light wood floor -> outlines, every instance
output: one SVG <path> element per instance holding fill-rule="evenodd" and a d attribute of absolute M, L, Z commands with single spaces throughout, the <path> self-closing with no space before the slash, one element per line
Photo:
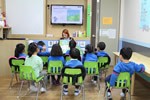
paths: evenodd
<path fill-rule="evenodd" d="M 20 83 L 15 83 L 15 79 L 14 82 L 12 89 L 7 88 L 9 87 L 10 77 L 0 77 L 0 100 L 14 100 L 18 99 L 16 98 L 18 94 L 18 90 L 20 86 Z M 104 96 L 103 98 L 104 92 L 104 83 L 102 80 L 101 85 L 101 90 L 99 94 L 97 87 L 93 84 L 92 83 L 89 79 L 86 79 L 85 86 L 85 94 L 86 100 L 104 100 Z M 131 97 L 132 99 L 133 100 L 150 100 L 150 88 L 145 87 L 139 80 L 136 80 L 136 86 L 135 84 L 136 91 L 136 95 Z M 54 86 L 51 88 L 48 87 L 47 93 L 39 94 L 39 100 L 60 100 L 60 86 Z M 78 96 L 74 96 L 74 87 L 70 86 L 72 87 L 69 87 L 69 94 L 68 96 L 64 96 L 63 100 L 82 100 L 82 96 L 81 94 Z M 21 100 L 34 100 L 36 95 L 35 93 L 31 93 L 21 98 Z M 121 90 L 115 90 L 114 88 L 113 93 L 113 100 L 120 100 L 120 94 Z M 22 93 L 24 94 L 26 90 L 26 86 L 24 86 Z"/>

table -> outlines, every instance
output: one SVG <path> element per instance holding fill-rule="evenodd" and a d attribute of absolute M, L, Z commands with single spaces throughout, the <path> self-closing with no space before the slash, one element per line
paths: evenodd
<path fill-rule="evenodd" d="M 130 60 L 131 61 L 132 61 L 138 64 L 142 64 L 141 63 L 145 65 L 146 69 L 145 67 L 145 71 L 144 74 L 148 76 L 149 78 L 150 76 L 150 57 L 145 56 L 136 52 L 133 52 L 133 54 Z M 131 95 L 134 95 L 134 91 L 135 77 L 135 73 L 132 77 L 131 90 Z M 119 56 L 119 52 L 113 52 L 114 56 L 115 54 L 115 63 L 118 62 L 116 60 Z M 115 64 L 115 65 L 116 65 L 117 64 Z"/>

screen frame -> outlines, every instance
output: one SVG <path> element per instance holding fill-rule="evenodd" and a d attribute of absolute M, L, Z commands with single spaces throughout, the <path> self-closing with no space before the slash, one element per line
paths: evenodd
<path fill-rule="evenodd" d="M 50 15 L 50 21 L 51 25 L 83 25 L 84 17 L 84 5 L 72 5 L 58 4 L 51 4 L 51 8 L 50 12 L 51 10 Z M 82 8 L 82 23 L 81 24 L 75 23 L 52 23 L 52 7 L 54 6 L 81 6 Z"/>

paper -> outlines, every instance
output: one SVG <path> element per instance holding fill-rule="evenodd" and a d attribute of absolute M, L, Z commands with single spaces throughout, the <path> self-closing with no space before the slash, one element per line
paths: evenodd
<path fill-rule="evenodd" d="M 111 25 L 112 23 L 112 17 L 103 17 L 103 24 L 106 25 Z"/>
<path fill-rule="evenodd" d="M 116 38 L 116 29 L 100 29 L 100 36 L 105 36 L 109 38 L 114 39 Z"/>

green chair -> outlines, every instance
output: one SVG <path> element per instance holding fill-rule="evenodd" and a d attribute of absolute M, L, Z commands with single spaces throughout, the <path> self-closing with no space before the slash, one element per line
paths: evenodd
<path fill-rule="evenodd" d="M 21 92 L 23 85 L 24 81 L 28 81 L 28 83 L 33 81 L 35 83 L 38 85 L 38 90 L 36 96 L 36 100 L 38 100 L 38 97 L 39 91 L 41 87 L 41 83 L 42 81 L 45 86 L 44 80 L 43 82 L 44 76 L 42 76 L 36 77 L 34 70 L 31 66 L 26 66 L 22 65 L 21 67 L 20 65 L 20 76 L 21 84 L 18 94 L 17 98 L 19 99 L 20 97 Z M 30 86 L 29 83 L 28 86 Z"/>
<path fill-rule="evenodd" d="M 65 58 L 66 62 L 70 60 L 72 58 L 70 56 L 66 56 Z"/>
<path fill-rule="evenodd" d="M 63 65 L 62 61 L 57 60 L 55 61 L 50 61 L 48 65 L 48 72 L 47 70 L 48 74 L 49 75 L 61 75 L 61 71 L 63 67 Z M 50 76 L 50 86 L 52 84 L 52 80 Z"/>
<path fill-rule="evenodd" d="M 85 100 L 84 83 L 84 79 L 86 75 L 85 68 L 82 66 L 78 66 L 74 68 L 68 67 L 70 66 L 65 66 L 62 70 L 62 84 L 63 82 L 61 89 L 61 100 L 63 99 L 63 89 L 64 85 L 80 85 L 81 86 L 82 94 L 83 98 L 82 96 L 82 100 Z"/>
<path fill-rule="evenodd" d="M 40 56 L 43 62 L 43 67 L 46 68 L 47 68 L 48 64 L 48 56 Z"/>
<path fill-rule="evenodd" d="M 93 76 L 97 76 L 97 82 L 98 80 L 97 84 L 99 92 L 100 90 L 100 84 L 99 75 L 98 62 L 89 61 L 85 61 L 84 64 L 84 66 L 86 70 L 86 74 L 89 75 Z"/>
<path fill-rule="evenodd" d="M 131 82 L 130 77 L 130 73 L 126 72 L 121 72 L 123 73 L 120 73 L 118 77 L 116 83 L 115 81 L 115 86 L 112 88 L 119 89 L 126 89 L 127 90 L 125 96 L 125 98 L 123 99 L 129 100 L 131 100 L 130 90 L 131 88 L 130 89 Z M 107 89 L 105 91 L 105 100 L 108 100 L 107 94 L 109 87 L 110 89 L 110 85 L 108 82 L 107 84 Z M 128 91 L 128 95 L 127 97 L 127 93 Z M 127 98 L 128 96 L 128 99 Z"/>
<path fill-rule="evenodd" d="M 107 71 L 110 66 L 109 67 L 110 60 L 109 62 L 109 57 L 98 57 L 99 68 L 100 76 L 101 78 L 103 72 L 105 75 L 105 79 L 106 77 Z"/>
<path fill-rule="evenodd" d="M 17 83 L 18 81 L 17 73 L 18 75 L 20 71 L 20 65 L 23 65 L 25 60 L 25 58 L 20 58 L 12 57 L 9 59 L 9 63 L 11 70 L 12 74 L 9 88 L 13 87 L 12 86 L 14 75 L 16 78 Z"/>

